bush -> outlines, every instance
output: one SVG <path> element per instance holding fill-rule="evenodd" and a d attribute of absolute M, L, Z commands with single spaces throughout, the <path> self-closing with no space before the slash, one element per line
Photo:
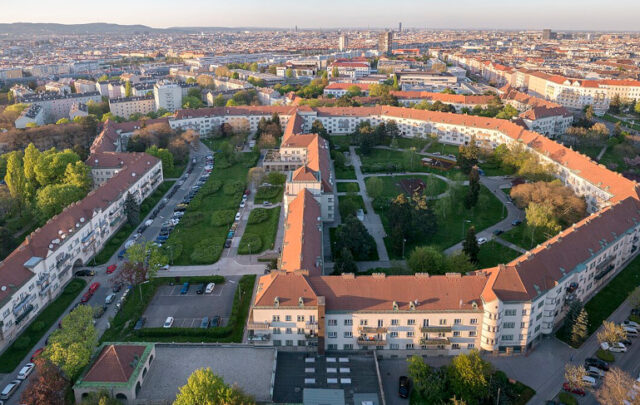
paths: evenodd
<path fill-rule="evenodd" d="M 171 261 L 179 258 L 183 251 L 183 245 L 179 240 L 173 239 L 165 243 L 163 247 L 165 253 L 169 259 Z"/>
<path fill-rule="evenodd" d="M 596 351 L 596 356 L 601 360 L 611 363 L 615 361 L 615 357 L 614 356 L 611 352 L 603 350 L 604 349 L 598 349 L 597 353 Z"/>
<path fill-rule="evenodd" d="M 240 244 L 238 248 L 238 254 L 245 254 L 250 253 L 249 248 L 249 244 L 251 247 L 251 252 L 256 252 L 261 251 L 262 247 L 262 241 L 260 236 L 253 234 L 249 234 L 245 233 L 242 238 Z"/>
<path fill-rule="evenodd" d="M 285 182 L 286 178 L 285 174 L 277 172 L 271 172 L 267 174 L 265 181 L 273 185 L 283 185 Z"/>
<path fill-rule="evenodd" d="M 199 191 L 199 194 L 206 195 L 204 196 L 208 195 L 213 194 L 220 190 L 223 184 L 221 180 L 216 179 L 212 179 L 212 180 L 207 181 Z"/>
<path fill-rule="evenodd" d="M 193 262 L 197 264 L 210 264 L 215 262 L 219 257 L 222 251 L 222 244 L 217 242 L 214 238 L 208 238 L 202 240 L 195 245 L 192 253 L 190 257 Z"/>
<path fill-rule="evenodd" d="M 251 211 L 251 212 L 248 219 L 248 224 L 254 224 L 261 223 L 265 221 L 269 218 L 270 214 L 268 210 L 264 208 L 256 208 Z"/>
<path fill-rule="evenodd" d="M 15 349 L 20 350 L 22 350 L 27 349 L 31 347 L 31 340 L 29 336 L 27 336 L 23 335 L 18 338 L 13 345 Z"/>
<path fill-rule="evenodd" d="M 197 210 L 201 207 L 202 201 L 202 199 L 198 197 L 195 197 L 189 204 L 189 209 L 190 211 Z"/>
<path fill-rule="evenodd" d="M 235 211 L 231 210 L 218 210 L 213 213 L 211 219 L 211 226 L 222 226 L 231 224 L 234 220 L 235 216 Z"/>
<path fill-rule="evenodd" d="M 235 182 L 231 182 L 224 184 L 223 189 L 223 193 L 230 196 L 233 195 L 240 193 L 244 190 L 244 185 L 242 182 L 238 181 L 233 181 Z"/>
<path fill-rule="evenodd" d="M 561 403 L 568 405 L 576 405 L 579 403 L 578 402 L 575 397 L 574 397 L 570 394 L 566 392 L 563 392 L 559 394 L 558 399 L 559 399 Z"/>
<path fill-rule="evenodd" d="M 190 212 L 186 215 L 183 217 L 182 222 L 183 222 L 185 226 L 192 226 L 202 222 L 204 219 L 204 213 L 197 211 L 195 212 Z"/>
<path fill-rule="evenodd" d="M 255 197 L 255 201 L 261 202 L 260 201 L 272 199 L 278 196 L 282 191 L 282 186 L 265 186 L 263 187 L 259 187 L 256 193 Z"/>

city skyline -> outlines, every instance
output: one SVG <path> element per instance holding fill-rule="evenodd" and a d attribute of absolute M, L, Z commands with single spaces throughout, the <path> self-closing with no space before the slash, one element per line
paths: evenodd
<path fill-rule="evenodd" d="M 104 14 L 96 7 L 74 0 L 65 1 L 66 7 L 60 7 L 43 0 L 34 0 L 27 19 L 22 7 L 15 3 L 3 6 L 3 14 L 0 18 L 1 23 L 21 22 L 74 24 L 104 22 L 129 25 L 141 24 L 156 28 L 181 27 L 259 27 L 315 29 L 358 28 L 396 28 L 401 21 L 406 28 L 461 29 L 521 29 L 526 30 L 548 28 L 560 30 L 619 31 L 634 31 L 639 28 L 633 18 L 640 13 L 640 5 L 631 1 L 625 1 L 604 5 L 594 0 L 583 2 L 565 1 L 560 4 L 547 0 L 516 4 L 500 0 L 486 2 L 480 7 L 468 0 L 460 1 L 456 7 L 413 0 L 401 0 L 389 8 L 388 3 L 378 0 L 365 1 L 357 0 L 345 4 L 332 0 L 319 7 L 296 3 L 289 0 L 274 0 L 267 5 L 256 0 L 244 0 L 230 4 L 209 3 L 202 0 L 194 0 L 191 7 L 182 9 L 177 14 L 174 3 L 164 0 L 152 2 L 144 0 L 133 3 L 115 0 L 110 4 L 113 10 L 128 10 L 124 13 Z"/>

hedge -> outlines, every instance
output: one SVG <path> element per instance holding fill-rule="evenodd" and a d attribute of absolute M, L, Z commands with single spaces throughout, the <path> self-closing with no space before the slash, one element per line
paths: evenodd
<path fill-rule="evenodd" d="M 242 192 L 244 189 L 244 183 L 239 181 L 232 181 L 234 182 L 225 183 L 223 187 L 223 193 L 230 196 Z"/>
<path fill-rule="evenodd" d="M 213 263 L 218 260 L 222 251 L 222 245 L 219 241 L 214 238 L 207 238 L 203 239 L 195 245 L 190 257 L 193 262 L 199 264 L 208 264 Z"/>
<path fill-rule="evenodd" d="M 577 399 L 570 394 L 566 392 L 563 392 L 559 394 L 558 399 L 559 399 L 561 403 L 568 405 L 578 405 L 578 403 Z"/>
<path fill-rule="evenodd" d="M 270 213 L 267 209 L 263 208 L 256 208 L 251 211 L 247 223 L 250 224 L 255 224 L 260 223 L 265 221 L 270 217 Z"/>
<path fill-rule="evenodd" d="M 213 213 L 211 217 L 211 226 L 219 226 L 230 225 L 234 220 L 236 211 L 232 210 L 218 210 Z"/>

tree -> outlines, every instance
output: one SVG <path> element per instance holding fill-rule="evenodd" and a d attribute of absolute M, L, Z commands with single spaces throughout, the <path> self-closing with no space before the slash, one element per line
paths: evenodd
<path fill-rule="evenodd" d="M 541 203 L 530 203 L 525 211 L 528 226 L 531 230 L 531 243 L 533 246 L 534 240 L 534 235 L 538 230 L 550 235 L 555 234 L 561 230 L 561 227 L 557 221 L 556 217 L 554 215 L 553 209 L 549 204 Z"/>
<path fill-rule="evenodd" d="M 337 256 L 334 260 L 334 267 L 333 274 L 352 273 L 357 273 L 358 269 L 351 252 L 347 247 L 343 247 L 339 252 Z"/>
<path fill-rule="evenodd" d="M 478 161 L 479 153 L 479 148 L 476 143 L 475 137 L 473 135 L 468 145 L 461 145 L 459 148 L 458 163 L 463 173 L 469 174 L 472 168 L 477 165 Z"/>
<path fill-rule="evenodd" d="M 383 193 L 384 185 L 383 180 L 378 177 L 369 177 L 365 182 L 367 192 L 369 196 L 373 199 L 380 197 Z"/>
<path fill-rule="evenodd" d="M 339 76 L 339 70 L 337 66 L 334 66 L 332 69 L 332 77 L 335 78 Z"/>
<path fill-rule="evenodd" d="M 311 133 L 315 133 L 321 136 L 322 138 L 329 139 L 328 133 L 327 131 L 320 120 L 314 120 L 311 127 Z"/>
<path fill-rule="evenodd" d="M 488 396 L 489 378 L 492 372 L 492 366 L 481 358 L 477 350 L 473 350 L 466 354 L 461 354 L 453 358 L 451 363 L 447 370 L 447 374 L 451 390 L 463 400 L 470 404 L 478 404 L 480 401 Z"/>
<path fill-rule="evenodd" d="M 155 144 L 153 146 L 145 150 L 146 153 L 158 158 L 162 161 L 163 172 L 166 173 L 174 169 L 174 158 L 172 153 L 168 149 L 162 148 L 158 148 Z"/>
<path fill-rule="evenodd" d="M 597 338 L 600 343 L 606 342 L 610 345 L 614 344 L 623 340 L 627 337 L 626 333 L 623 327 L 613 322 L 603 321 L 602 328 L 597 334 Z"/>
<path fill-rule="evenodd" d="M 596 397 L 600 405 L 618 405 L 622 404 L 631 405 L 640 405 L 640 395 L 629 395 L 635 387 L 635 381 L 631 376 L 619 368 L 613 366 L 605 375 L 601 387 L 596 393 Z"/>
<path fill-rule="evenodd" d="M 59 125 L 71 123 L 69 122 L 71 121 L 67 118 L 62 118 L 56 121 L 56 125 Z"/>
<path fill-rule="evenodd" d="M 121 405 L 122 403 L 121 401 L 114 398 L 110 396 L 110 395 L 107 391 L 103 390 L 103 391 L 89 393 L 86 397 L 82 399 L 81 405 Z"/>
<path fill-rule="evenodd" d="M 583 366 L 579 365 L 565 364 L 565 380 L 568 384 L 571 389 L 579 389 L 583 388 L 586 384 L 583 379 L 586 375 L 586 371 Z"/>
<path fill-rule="evenodd" d="M 188 109 L 195 109 L 202 108 L 204 104 L 200 98 L 191 96 L 187 96 L 183 98 L 183 108 Z"/>
<path fill-rule="evenodd" d="M 425 363 L 421 357 L 413 355 L 407 360 L 408 364 L 409 375 L 413 383 L 415 388 L 423 400 L 428 404 L 440 404 L 445 402 L 447 397 L 446 377 L 441 369 L 435 369 Z"/>
<path fill-rule="evenodd" d="M 347 88 L 346 95 L 348 95 L 350 97 L 356 97 L 361 95 L 362 93 L 360 87 L 356 85 L 352 85 Z"/>
<path fill-rule="evenodd" d="M 76 201 L 78 201 L 84 197 L 86 193 L 83 189 L 74 185 L 66 184 L 51 184 L 37 190 L 36 207 L 39 213 L 40 220 L 41 224 L 45 222 L 50 218 L 59 213 L 67 206 Z"/>
<path fill-rule="evenodd" d="M 472 225 L 467 232 L 465 241 L 463 241 L 463 252 L 468 255 L 469 259 L 472 263 L 478 263 L 478 256 L 480 249 L 478 244 L 474 225 L 473 227 Z"/>
<path fill-rule="evenodd" d="M 579 346 L 587 338 L 588 334 L 588 316 L 586 310 L 583 308 L 580 312 L 573 325 L 571 332 L 571 341 L 574 346 Z"/>
<path fill-rule="evenodd" d="M 128 223 L 132 226 L 137 226 L 140 220 L 140 207 L 131 193 L 128 193 L 125 199 L 124 209 L 127 217 Z"/>
<path fill-rule="evenodd" d="M 337 227 L 334 236 L 334 242 L 333 251 L 342 254 L 343 248 L 347 248 L 353 257 L 358 260 L 368 260 L 372 252 L 376 250 L 376 245 L 375 241 L 361 221 L 352 215 L 347 215 L 342 224 Z"/>
<path fill-rule="evenodd" d="M 516 204 L 520 209 L 524 209 L 532 203 L 544 204 L 550 206 L 553 211 L 553 216 L 558 222 L 564 226 L 568 226 L 579 221 L 587 215 L 585 199 L 576 195 L 571 189 L 565 186 L 558 179 L 551 182 L 545 182 L 541 181 L 517 185 L 511 191 L 511 196 Z"/>
<path fill-rule="evenodd" d="M 640 114 L 640 99 L 636 101 L 635 105 L 634 110 L 636 114 Z"/>
<path fill-rule="evenodd" d="M 20 404 L 31 405 L 38 405 L 42 404 L 57 405 L 63 405 L 66 403 L 65 398 L 65 394 L 69 386 L 69 382 L 62 374 L 59 368 L 43 357 L 41 356 L 34 361 L 36 368 L 33 376 L 29 379 L 29 383 L 23 392 L 20 399 Z"/>
<path fill-rule="evenodd" d="M 476 206 L 478 201 L 480 189 L 480 180 L 478 166 L 474 166 L 469 173 L 469 184 L 468 188 L 467 193 L 464 200 L 464 205 L 466 209 L 470 209 Z"/>
<path fill-rule="evenodd" d="M 246 405 L 255 403 L 253 399 L 244 393 L 237 387 L 227 385 L 221 377 L 213 373 L 209 367 L 205 369 L 201 368 L 194 371 L 189 377 L 186 384 L 180 388 L 173 405 Z"/>
<path fill-rule="evenodd" d="M 18 152 L 14 152 L 9 154 L 7 161 L 6 173 L 4 178 L 12 198 L 22 206 L 26 200 L 26 193 L 27 181 L 24 176 L 23 163 L 22 158 Z"/>
<path fill-rule="evenodd" d="M 422 246 L 414 249 L 409 256 L 407 263 L 410 269 L 414 272 L 419 273 L 442 274 L 446 271 L 445 258 L 439 250 L 431 246 Z"/>
<path fill-rule="evenodd" d="M 293 70 L 291 68 L 287 68 L 285 72 L 285 76 L 288 78 L 292 78 L 293 76 Z"/>
<path fill-rule="evenodd" d="M 474 270 L 474 267 L 469 258 L 467 254 L 461 251 L 458 251 L 446 257 L 446 261 L 445 266 L 446 272 L 455 272 L 464 274 Z"/>
<path fill-rule="evenodd" d="M 151 242 L 133 244 L 126 251 L 127 260 L 115 277 L 116 281 L 121 284 L 139 286 L 140 299 L 142 299 L 141 285 L 154 277 L 159 269 L 168 264 L 168 258 L 159 247 Z"/>
<path fill-rule="evenodd" d="M 587 120 L 590 121 L 593 119 L 594 115 L 594 111 L 592 106 L 590 105 L 586 105 L 584 108 L 584 113 Z"/>
<path fill-rule="evenodd" d="M 226 100 L 222 94 L 219 94 L 215 97 L 214 102 L 214 106 L 217 107 L 221 107 L 225 106 L 226 102 Z"/>
<path fill-rule="evenodd" d="M 273 185 L 282 185 L 284 184 L 286 180 L 286 176 L 284 173 L 276 172 L 269 172 L 266 176 L 266 182 Z"/>
<path fill-rule="evenodd" d="M 49 360 L 63 371 L 68 378 L 73 379 L 89 363 L 92 352 L 98 341 L 98 334 L 94 327 L 93 322 L 94 309 L 90 306 L 83 305 L 79 306 L 62 319 L 62 327 L 53 332 L 43 353 L 43 357 Z"/>
<path fill-rule="evenodd" d="M 265 176 L 265 172 L 264 168 L 260 167 L 254 167 L 248 170 L 248 182 L 254 186 L 255 187 L 262 183 L 262 179 L 263 180 Z"/>
<path fill-rule="evenodd" d="M 132 95 L 132 88 L 130 80 L 127 80 L 125 83 L 125 97 L 131 97 Z"/>
<path fill-rule="evenodd" d="M 92 182 L 90 171 L 89 167 L 82 161 L 78 161 L 73 164 L 68 164 L 64 174 L 65 182 L 66 184 L 71 185 L 77 187 L 83 191 L 88 192 L 91 186 Z"/>

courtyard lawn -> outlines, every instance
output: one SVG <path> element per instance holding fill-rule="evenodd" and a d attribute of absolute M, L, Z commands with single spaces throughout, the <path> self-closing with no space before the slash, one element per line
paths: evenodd
<path fill-rule="evenodd" d="M 583 306 L 588 315 L 589 320 L 588 331 L 589 336 L 601 326 L 602 322 L 608 318 L 629 296 L 640 284 L 640 257 L 636 257 L 632 262 L 612 279 L 604 279 L 609 281 L 607 285 L 603 288 Z M 562 333 L 561 328 L 555 336 L 570 344 L 570 337 Z"/>
<path fill-rule="evenodd" d="M 396 176 L 378 176 L 383 182 L 383 191 L 381 197 L 386 198 L 394 198 L 403 192 L 406 196 L 408 194 L 406 190 L 404 190 L 400 183 L 401 180 L 416 179 L 422 180 L 425 184 L 425 192 L 427 197 L 434 197 L 446 192 L 448 187 L 446 182 L 434 176 L 422 175 L 400 175 Z"/>
<path fill-rule="evenodd" d="M 505 264 L 521 255 L 520 253 L 495 241 L 490 241 L 480 246 L 480 251 L 478 257 L 478 268 L 485 268 L 497 266 L 499 264 Z"/>
<path fill-rule="evenodd" d="M 344 151 L 348 151 L 349 147 L 351 143 L 351 136 L 349 135 L 330 135 L 330 139 L 331 141 L 334 145 L 336 150 Z"/>
<path fill-rule="evenodd" d="M 192 201 L 188 207 L 181 221 L 171 234 L 167 244 L 176 246 L 173 251 L 173 265 L 211 264 L 218 261 L 231 224 L 218 226 L 212 224 L 213 213 L 220 210 L 237 211 L 246 185 L 247 174 L 250 167 L 255 166 L 258 155 L 253 152 L 235 154 L 236 162 L 229 166 L 222 154 L 216 153 L 216 165 L 211 175 Z"/>
<path fill-rule="evenodd" d="M 257 209 L 264 210 L 268 213 L 267 219 L 259 223 L 251 223 L 251 219 L 256 211 L 256 208 L 250 213 L 249 222 L 242 236 L 238 249 L 238 254 L 256 254 L 264 251 L 273 249 L 278 228 L 281 206 L 269 209 L 257 208 Z M 251 249 L 248 248 L 250 243 Z"/>
<path fill-rule="evenodd" d="M 341 182 L 337 183 L 337 191 L 340 192 L 347 192 L 351 191 L 355 192 L 359 192 L 359 184 L 356 182 Z M 355 189 L 349 190 L 350 187 Z"/>
<path fill-rule="evenodd" d="M 444 250 L 455 244 L 464 240 L 466 232 L 471 225 L 475 226 L 477 233 L 495 224 L 506 217 L 506 212 L 501 203 L 485 186 L 481 186 L 478 204 L 470 210 L 465 210 L 462 199 L 454 201 L 449 213 L 444 215 L 439 209 L 435 210 L 438 226 L 436 233 L 427 239 L 411 243 L 407 242 L 405 249 L 405 257 L 408 257 L 415 246 L 431 245 L 441 250 Z M 390 234 L 389 223 L 389 219 L 385 214 L 385 212 L 377 211 L 380 216 L 387 235 Z M 394 253 L 389 244 L 388 236 L 384 239 L 391 259 L 401 259 L 402 257 Z M 467 187 L 465 185 L 462 189 L 466 192 Z M 433 207 L 435 201 L 431 203 Z M 464 222 L 467 220 L 471 222 Z"/>
<path fill-rule="evenodd" d="M 96 265 L 100 265 L 105 264 L 128 238 L 137 227 L 162 198 L 171 188 L 176 181 L 165 181 L 148 197 L 144 200 L 140 206 L 140 221 L 134 226 L 133 226 L 127 222 L 108 240 L 102 249 L 94 258 L 93 263 Z"/>
<path fill-rule="evenodd" d="M 61 294 L 42 311 L 10 346 L 5 351 L 0 357 L 0 373 L 10 373 L 15 369 L 34 346 L 55 323 L 86 285 L 86 281 L 79 278 L 73 278 L 64 288 Z"/>
<path fill-rule="evenodd" d="M 549 239 L 552 235 L 547 235 L 542 232 L 536 231 L 533 236 L 533 241 L 530 228 L 527 226 L 526 219 L 522 224 L 516 226 L 499 236 L 501 238 L 527 250 L 531 249 Z"/>
<path fill-rule="evenodd" d="M 439 153 L 442 155 L 452 155 L 457 156 L 459 151 L 459 147 L 455 145 L 445 144 L 435 141 L 427 148 L 426 152 L 431 153 Z"/>
<path fill-rule="evenodd" d="M 341 217 L 344 222 L 344 220 L 348 214 L 345 209 L 345 202 L 349 201 L 349 200 L 353 201 L 356 209 L 362 209 L 365 214 L 368 214 L 364 204 L 363 197 L 358 194 L 353 194 L 351 195 L 338 196 L 338 203 Z"/>
<path fill-rule="evenodd" d="M 444 170 L 440 170 L 422 165 L 421 160 L 423 156 L 417 153 L 412 153 L 408 151 L 401 151 L 381 149 L 372 149 L 368 155 L 363 155 L 358 151 L 362 164 L 361 169 L 363 173 L 382 173 L 405 172 L 423 172 L 439 174 L 446 177 L 455 177 L 461 172 L 457 169 L 452 169 L 448 171 Z"/>
<path fill-rule="evenodd" d="M 403 149 L 408 149 L 412 147 L 415 147 L 417 151 L 420 151 L 429 143 L 430 139 L 420 138 L 409 138 L 401 137 L 396 139 L 397 147 Z"/>
<path fill-rule="evenodd" d="M 345 165 L 346 166 L 335 166 L 335 173 L 336 179 L 347 180 L 356 180 L 357 178 L 354 167 Z"/>

